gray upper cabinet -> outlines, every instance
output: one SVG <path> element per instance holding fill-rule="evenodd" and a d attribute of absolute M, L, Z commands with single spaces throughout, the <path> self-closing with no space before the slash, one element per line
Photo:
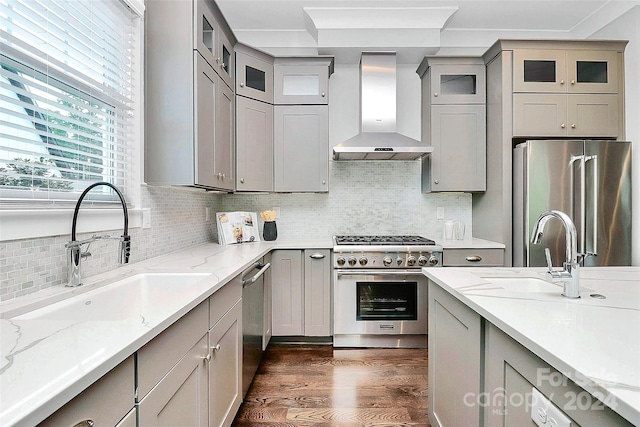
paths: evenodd
<path fill-rule="evenodd" d="M 329 78 L 333 71 L 334 57 L 311 57 L 309 58 L 275 58 L 274 67 L 274 104 L 328 104 L 329 99 Z"/>
<path fill-rule="evenodd" d="M 267 103 L 273 103 L 273 58 L 266 54 L 257 50 L 242 44 L 237 44 L 235 48 L 236 62 L 236 94 Z"/>
<path fill-rule="evenodd" d="M 146 2 L 145 33 L 145 56 L 146 66 L 145 89 L 145 181 L 150 184 L 191 186 L 231 191 L 235 188 L 234 131 L 235 113 L 233 91 L 224 81 L 232 82 L 218 58 L 224 57 L 224 50 L 232 49 L 233 37 L 214 2 L 210 0 L 194 0 L 192 8 L 184 7 L 184 3 L 154 0 Z M 228 48 L 221 48 L 224 43 Z"/>
<path fill-rule="evenodd" d="M 236 96 L 236 121 L 237 136 L 236 145 L 237 167 L 237 180 L 236 187 L 238 191 L 273 191 L 273 105 L 241 96 Z"/>
<path fill-rule="evenodd" d="M 425 57 L 417 71 L 422 80 L 422 141 L 434 147 L 433 153 L 422 158 L 422 192 L 477 192 L 486 190 L 486 112 L 485 99 L 486 85 L 484 64 L 481 58 L 449 57 Z"/>
<path fill-rule="evenodd" d="M 235 74 L 233 51 L 233 46 L 228 35 L 230 31 L 215 8 L 211 0 L 194 0 L 195 11 L 194 18 L 194 45 L 198 51 L 203 57 L 216 71 L 229 87 L 233 87 L 233 82 Z"/>
<path fill-rule="evenodd" d="M 622 53 L 615 49 L 608 50 L 595 47 L 589 49 L 579 46 L 573 48 L 560 44 L 542 49 L 535 46 L 513 49 L 513 135 L 521 137 L 619 137 L 619 129 L 620 93 L 622 93 L 620 71 L 623 67 L 622 62 Z"/>
<path fill-rule="evenodd" d="M 274 189 L 278 192 L 328 192 L 329 158 L 328 129 L 328 105 L 290 105 L 284 106 L 276 105 L 274 109 Z"/>

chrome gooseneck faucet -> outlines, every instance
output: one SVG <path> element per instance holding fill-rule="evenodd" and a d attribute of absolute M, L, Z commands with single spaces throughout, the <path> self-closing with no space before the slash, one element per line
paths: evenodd
<path fill-rule="evenodd" d="M 81 268 L 81 260 L 92 256 L 88 249 L 82 253 L 82 245 L 89 244 L 94 241 L 101 239 L 115 239 L 119 240 L 118 262 L 125 265 L 129 262 L 130 248 L 130 237 L 128 234 L 128 216 L 126 204 L 124 197 L 117 187 L 107 182 L 96 182 L 87 187 L 80 196 L 75 207 L 72 224 L 71 241 L 64 246 L 67 248 L 68 272 L 68 276 L 67 287 L 74 287 L 82 285 Z M 124 227 L 122 236 L 95 235 L 88 239 L 81 241 L 76 241 L 76 225 L 80 206 L 84 198 L 88 192 L 98 186 L 107 186 L 113 189 L 117 194 L 120 200 L 122 206 L 124 217 Z"/>
<path fill-rule="evenodd" d="M 577 246 L 577 234 L 575 226 L 572 220 L 566 213 L 555 210 L 550 210 L 542 213 L 537 220 L 532 235 L 531 242 L 538 245 L 541 241 L 546 223 L 552 218 L 556 218 L 560 220 L 565 228 L 566 250 L 566 259 L 563 265 L 564 269 L 560 271 L 552 269 L 552 264 L 549 249 L 545 247 L 545 252 L 548 269 L 547 274 L 547 279 L 552 282 L 562 282 L 564 289 L 562 295 L 569 298 L 579 298 L 579 268 Z"/>

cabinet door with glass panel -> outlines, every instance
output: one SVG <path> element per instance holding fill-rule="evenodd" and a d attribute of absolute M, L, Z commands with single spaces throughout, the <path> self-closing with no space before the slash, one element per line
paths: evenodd
<path fill-rule="evenodd" d="M 557 92 L 580 93 L 618 93 L 619 89 L 618 72 L 619 52 L 613 50 L 563 49 L 554 50 L 524 49 L 515 49 L 514 54 L 514 92 Z"/>
<path fill-rule="evenodd" d="M 316 57 L 312 58 L 275 58 L 274 71 L 274 104 L 328 104 L 329 92 L 329 78 L 333 71 L 333 57 Z"/>
<path fill-rule="evenodd" d="M 273 60 L 270 56 L 242 44 L 236 44 L 236 94 L 257 100 L 273 104 Z"/>
<path fill-rule="evenodd" d="M 454 62 L 453 64 L 443 65 L 438 64 L 438 59 L 434 58 L 430 58 L 428 63 L 432 66 L 430 71 L 431 79 L 430 103 L 433 105 L 438 104 L 484 104 L 486 96 L 486 88 L 484 64 L 471 64 L 465 63 L 466 59 L 457 59 L 447 58 L 447 62 Z"/>

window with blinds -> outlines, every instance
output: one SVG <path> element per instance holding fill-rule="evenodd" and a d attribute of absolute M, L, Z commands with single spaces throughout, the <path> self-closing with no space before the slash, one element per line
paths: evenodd
<path fill-rule="evenodd" d="M 0 0 L 0 194 L 3 204 L 11 202 L 73 200 L 92 182 L 107 181 L 117 186 L 126 194 L 132 170 L 131 154 L 131 130 L 134 107 L 133 98 L 136 59 L 137 16 L 129 7 L 117 0 Z M 108 187 L 104 186 L 91 191 L 95 199 L 118 200 Z"/>

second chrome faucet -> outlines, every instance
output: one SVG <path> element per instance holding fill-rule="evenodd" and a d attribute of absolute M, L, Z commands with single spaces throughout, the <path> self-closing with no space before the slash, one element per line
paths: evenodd
<path fill-rule="evenodd" d="M 548 280 L 555 283 L 559 282 L 563 284 L 563 291 L 562 295 L 568 298 L 579 298 L 579 267 L 577 245 L 577 234 L 575 226 L 572 220 L 566 213 L 556 210 L 552 210 L 541 213 L 535 224 L 532 237 L 531 242 L 538 245 L 542 239 L 544 229 L 548 221 L 553 218 L 559 219 L 562 223 L 565 229 L 566 251 L 566 259 L 563 265 L 563 270 L 553 270 L 550 254 L 548 248 L 545 249 L 546 259 L 548 268 L 547 275 Z"/>

